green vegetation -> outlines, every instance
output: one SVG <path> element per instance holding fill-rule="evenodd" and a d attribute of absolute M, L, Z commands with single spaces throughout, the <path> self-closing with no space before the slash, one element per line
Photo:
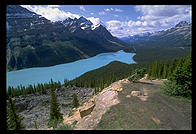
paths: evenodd
<path fill-rule="evenodd" d="M 38 92 L 42 94 L 46 94 L 49 89 L 53 86 L 55 87 L 53 88 L 59 88 L 61 87 L 61 83 L 58 81 L 59 82 L 55 82 L 51 83 L 52 82 L 42 84 L 41 82 L 41 84 L 39 83 L 36 85 L 31 85 L 31 84 L 27 87 L 21 85 L 16 88 L 10 87 L 9 85 L 7 92 L 7 96 L 13 97 L 22 95 L 31 94 L 33 93 L 34 95 L 37 91 Z M 65 80 L 64 84 L 68 83 L 68 80 Z"/>
<path fill-rule="evenodd" d="M 192 56 L 191 54 L 184 60 L 182 60 L 178 62 L 177 66 L 173 72 L 169 81 L 165 82 L 166 83 L 162 86 L 163 92 L 169 95 L 174 96 L 180 96 L 190 98 L 192 98 Z"/>
<path fill-rule="evenodd" d="M 34 121 L 34 128 L 37 129 L 38 129 L 37 123 L 38 122 Z"/>
<path fill-rule="evenodd" d="M 180 58 L 185 57 L 189 54 L 191 47 L 186 47 L 182 48 L 178 47 L 171 47 L 155 46 L 141 46 L 138 45 L 134 46 L 136 49 L 136 55 L 132 58 L 138 63 L 151 63 L 155 61 L 155 60 L 166 61 Z"/>
<path fill-rule="evenodd" d="M 70 85 L 74 85 L 80 87 L 91 87 L 96 88 L 95 93 L 96 93 L 100 92 L 103 88 L 108 86 L 112 83 L 118 80 L 128 77 L 133 73 L 135 69 L 144 69 L 143 71 L 147 70 L 149 64 L 126 64 L 121 62 L 115 61 L 114 61 L 105 66 L 102 67 L 88 72 L 73 80 L 69 82 Z"/>
<path fill-rule="evenodd" d="M 133 82 L 138 80 L 142 78 L 142 76 L 143 78 L 146 73 L 146 68 L 142 68 L 140 69 L 136 69 L 133 71 L 131 75 L 128 79 L 131 81 L 133 81 Z"/>
<path fill-rule="evenodd" d="M 156 130 L 187 130 L 191 130 L 192 128 L 191 122 L 192 118 L 191 114 L 192 108 L 191 101 L 185 98 L 172 97 L 164 94 L 160 93 L 159 85 L 154 84 L 138 83 L 128 83 L 123 85 L 123 90 L 118 93 L 118 98 L 120 103 L 111 107 L 102 117 L 101 120 L 95 129 L 98 130 Z M 137 89 L 140 91 L 144 89 L 151 92 L 148 93 L 149 98 L 145 101 L 141 101 L 138 97 L 131 96 L 130 98 L 126 95 L 130 95 L 132 91 L 136 91 Z M 156 120 L 153 119 L 158 119 Z"/>
<path fill-rule="evenodd" d="M 73 97 L 73 103 L 72 104 L 74 108 L 77 108 L 79 106 L 79 102 L 76 94 L 74 92 Z"/>
<path fill-rule="evenodd" d="M 169 61 L 155 61 L 150 67 L 148 73 L 148 79 L 157 79 L 155 78 L 161 79 L 166 78 L 170 81 L 166 81 L 164 85 L 162 86 L 163 92 L 169 95 L 176 96 L 181 96 L 189 98 L 191 98 L 192 92 L 192 57 L 190 53 L 189 56 L 186 58 L 176 59 Z"/>
<path fill-rule="evenodd" d="M 16 107 L 11 98 L 9 96 L 8 101 L 9 101 L 7 109 L 7 129 L 10 130 L 18 130 L 25 129 L 25 127 L 22 123 L 23 117 L 21 116 L 17 113 L 19 111 L 15 109 L 17 108 Z"/>
<path fill-rule="evenodd" d="M 157 79 L 155 78 L 161 79 L 168 78 L 166 79 L 170 78 L 177 65 L 177 63 L 182 61 L 185 59 L 173 59 L 175 60 L 165 61 L 154 61 L 149 68 L 148 73 L 148 79 Z"/>
<path fill-rule="evenodd" d="M 55 94 L 55 90 L 56 88 L 52 85 L 54 85 L 52 79 L 51 82 L 52 87 L 50 89 L 50 116 L 48 126 L 51 127 L 57 127 L 57 124 L 61 123 L 63 119 L 63 117 L 61 113 L 60 112 L 59 104 L 58 104 L 56 95 Z"/>

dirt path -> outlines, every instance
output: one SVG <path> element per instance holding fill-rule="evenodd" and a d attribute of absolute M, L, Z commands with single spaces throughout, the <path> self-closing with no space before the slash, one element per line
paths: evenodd
<path fill-rule="evenodd" d="M 81 119 L 80 113 L 81 107 L 77 109 L 73 116 L 64 118 L 64 124 L 73 124 L 73 122 L 77 122 L 74 128 L 76 130 L 105 130 L 103 129 L 110 130 L 117 129 L 134 130 L 143 129 L 141 130 L 158 129 L 174 129 L 179 130 L 183 129 L 188 130 L 192 129 L 191 123 L 192 121 L 191 109 L 192 109 L 191 101 L 183 98 L 178 98 L 166 96 L 160 92 L 160 85 L 163 84 L 164 80 L 147 80 L 144 78 L 139 81 L 140 82 L 132 83 L 125 79 L 121 80 L 112 84 L 96 96 L 92 97 L 86 104 L 94 102 L 95 106 L 91 113 Z"/>
<path fill-rule="evenodd" d="M 192 129 L 191 123 L 192 121 L 192 114 L 191 112 L 192 108 L 191 101 L 183 98 L 178 98 L 166 96 L 160 92 L 160 88 L 158 87 L 162 84 L 164 80 L 156 80 L 152 81 L 143 79 L 138 83 L 132 83 L 124 84 L 122 92 L 119 92 L 118 97 L 120 103 L 116 105 L 111 107 L 109 111 L 108 111 L 103 115 L 101 120 L 99 124 L 97 125 L 96 129 L 100 130 L 107 129 L 105 130 L 122 129 L 136 130 L 140 129 L 145 130 L 153 129 L 157 129 L 188 130 Z M 132 91 L 138 91 L 142 93 L 138 96 L 131 96 Z"/>

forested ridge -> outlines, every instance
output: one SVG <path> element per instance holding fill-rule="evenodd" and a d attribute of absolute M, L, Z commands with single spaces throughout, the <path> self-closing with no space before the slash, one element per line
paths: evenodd
<path fill-rule="evenodd" d="M 183 84 L 188 82 L 184 82 L 185 77 L 191 76 L 189 77 L 191 78 L 185 78 L 190 81 L 192 77 L 192 63 L 191 54 L 186 58 L 181 58 L 169 60 L 166 61 L 156 60 L 152 63 L 127 64 L 116 61 L 114 61 L 105 66 L 102 67 L 88 72 L 70 81 L 69 81 L 65 79 L 63 83 L 57 82 L 53 82 L 52 80 L 48 83 L 33 85 L 29 85 L 28 87 L 25 87 L 21 85 L 16 88 L 10 87 L 8 87 L 7 95 L 12 97 L 22 95 L 34 93 L 34 94 L 37 92 L 45 94 L 53 85 L 55 89 L 56 88 L 60 88 L 62 86 L 68 86 L 87 87 L 91 87 L 97 89 L 94 91 L 98 92 L 102 90 L 103 88 L 108 86 L 112 83 L 118 80 L 129 77 L 137 72 L 137 75 L 140 75 L 139 79 L 140 78 L 146 73 L 148 74 L 148 79 L 168 79 L 174 81 L 178 80 L 177 81 L 178 84 Z M 180 82 L 182 78 L 184 83 Z"/>

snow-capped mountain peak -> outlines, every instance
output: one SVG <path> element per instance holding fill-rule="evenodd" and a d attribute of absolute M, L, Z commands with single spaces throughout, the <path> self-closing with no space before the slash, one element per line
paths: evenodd
<path fill-rule="evenodd" d="M 188 26 L 189 24 L 189 23 L 185 21 L 182 21 L 175 25 L 176 28 L 181 27 Z"/>
<path fill-rule="evenodd" d="M 78 18 L 71 19 L 73 18 L 66 18 L 63 22 L 62 20 L 62 24 L 66 27 L 72 27 L 77 28 L 75 27 L 80 28 L 83 30 L 87 29 L 94 30 L 98 28 L 98 27 L 102 25 L 104 27 L 106 26 L 102 23 L 104 22 L 99 21 L 99 24 L 97 21 L 96 23 L 91 21 L 91 20 L 86 18 L 82 16 L 81 17 L 77 19 Z"/>

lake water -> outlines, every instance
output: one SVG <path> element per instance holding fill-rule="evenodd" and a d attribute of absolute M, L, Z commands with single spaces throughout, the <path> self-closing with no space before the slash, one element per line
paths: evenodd
<path fill-rule="evenodd" d="M 129 64 L 136 62 L 131 58 L 136 54 L 132 53 L 127 53 L 122 50 L 121 50 L 117 52 L 103 53 L 99 54 L 93 57 L 91 57 L 87 59 L 83 59 L 79 60 L 69 63 L 63 64 L 47 67 L 37 67 L 25 69 L 20 70 L 16 71 L 7 72 L 7 87 L 10 86 L 16 87 L 21 84 L 24 86 L 28 86 L 30 84 L 44 83 L 49 82 L 51 78 L 56 82 L 59 81 L 64 84 L 64 79 L 67 78 L 65 79 L 71 80 L 91 70 L 93 70 L 99 68 L 108 64 L 113 61 L 118 61 Z"/>

